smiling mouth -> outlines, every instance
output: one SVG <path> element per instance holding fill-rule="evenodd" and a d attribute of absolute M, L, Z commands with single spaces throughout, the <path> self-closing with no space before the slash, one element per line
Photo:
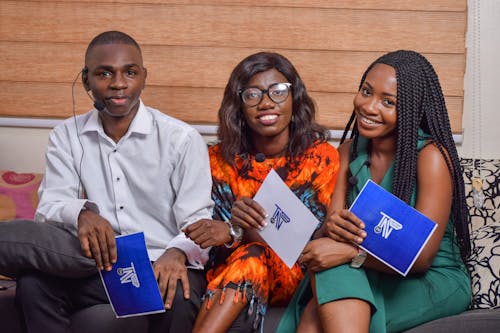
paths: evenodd
<path fill-rule="evenodd" d="M 370 125 L 381 124 L 381 122 L 378 122 L 373 120 L 360 115 L 359 118 L 359 119 L 362 123 Z"/>
<path fill-rule="evenodd" d="M 272 121 L 278 118 L 278 116 L 273 114 L 274 115 L 266 115 L 259 117 L 259 120 L 266 121 Z"/>

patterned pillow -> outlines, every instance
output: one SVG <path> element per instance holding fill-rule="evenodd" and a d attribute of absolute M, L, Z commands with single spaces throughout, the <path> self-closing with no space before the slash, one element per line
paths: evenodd
<path fill-rule="evenodd" d="M 471 236 L 473 248 L 467 264 L 471 276 L 472 284 L 472 291 L 473 297 L 470 307 L 473 309 L 479 309 L 500 308 L 500 222 L 493 222 L 474 231 Z"/>
<path fill-rule="evenodd" d="M 463 171 L 463 177 L 465 185 L 465 194 L 471 220 L 471 227 L 472 231 L 496 221 L 500 221 L 500 159 L 494 159 L 489 160 L 481 159 L 469 159 L 461 158 L 461 164 Z M 479 170 L 482 181 L 482 190 L 485 199 L 483 207 L 479 208 L 474 206 L 472 182 L 474 177 L 478 177 Z"/>
<path fill-rule="evenodd" d="M 4 221 L 14 219 L 33 219 L 38 202 L 38 198 L 37 191 L 42 179 L 42 174 L 28 173 L 17 173 L 13 171 L 4 170 L 0 170 L 0 221 Z"/>
<path fill-rule="evenodd" d="M 471 221 L 471 236 L 472 252 L 467 263 L 472 282 L 472 300 L 470 308 L 477 309 L 500 308 L 500 302 L 500 160 L 496 159 L 487 160 L 483 159 L 469 159 L 461 158 L 465 188 L 465 193 Z M 482 192 L 484 196 L 484 203 L 482 207 L 476 207 L 474 203 L 473 178 L 480 176 L 482 180 Z"/>

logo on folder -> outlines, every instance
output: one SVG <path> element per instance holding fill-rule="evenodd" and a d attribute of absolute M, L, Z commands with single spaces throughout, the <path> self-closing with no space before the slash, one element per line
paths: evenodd
<path fill-rule="evenodd" d="M 131 266 L 122 268 L 123 267 L 117 268 L 117 274 L 120 276 L 120 280 L 121 284 L 131 283 L 134 287 L 139 288 L 140 284 L 137 273 L 136 274 L 135 268 L 133 262 L 130 263 Z"/>
<path fill-rule="evenodd" d="M 387 239 L 393 230 L 401 230 L 403 225 L 388 215 L 381 211 L 380 214 L 381 213 L 382 217 L 379 222 L 374 228 L 374 232 L 378 234 L 382 233 L 382 237 L 386 239 Z"/>
<path fill-rule="evenodd" d="M 279 230 L 281 227 L 283 223 L 289 223 L 291 219 L 290 218 L 277 204 L 275 204 L 276 208 L 270 220 L 271 224 L 275 224 L 276 229 Z"/>

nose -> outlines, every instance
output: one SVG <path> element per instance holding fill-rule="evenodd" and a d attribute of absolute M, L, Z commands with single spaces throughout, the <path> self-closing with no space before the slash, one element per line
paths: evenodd
<path fill-rule="evenodd" d="M 372 113 L 370 114 L 376 113 L 377 109 L 377 102 L 376 98 L 372 97 L 368 98 L 365 98 L 362 105 L 361 106 L 364 112 L 368 114 L 368 113 Z"/>
<path fill-rule="evenodd" d="M 268 91 L 262 95 L 262 99 L 258 105 L 258 108 L 261 109 L 265 109 L 273 107 L 276 103 L 270 99 Z"/>
<path fill-rule="evenodd" d="M 114 89 L 125 89 L 127 86 L 127 82 L 124 74 L 122 73 L 116 73 L 113 77 L 111 84 L 111 87 Z"/>

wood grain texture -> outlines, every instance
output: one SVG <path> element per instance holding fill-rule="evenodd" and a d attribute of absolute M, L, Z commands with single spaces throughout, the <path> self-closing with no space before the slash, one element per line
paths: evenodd
<path fill-rule="evenodd" d="M 232 70 L 242 58 L 262 50 L 243 48 L 215 48 L 146 45 L 142 48 L 145 65 L 148 69 L 148 85 L 161 86 L 224 88 Z M 0 64 L 0 72 L 3 80 L 10 81 L 71 82 L 84 65 L 83 56 L 87 45 L 81 44 L 24 42 L 0 42 L 0 53 L 2 57 Z M 362 74 L 369 64 L 384 52 L 372 52 L 308 51 L 273 49 L 290 59 L 305 82 L 308 89 L 325 92 L 356 92 Z M 443 89 L 444 94 L 454 96 L 463 96 L 463 72 L 465 65 L 463 56 L 458 54 L 426 54 L 438 73 Z"/>
<path fill-rule="evenodd" d="M 270 0 L 266 1 L 244 0 L 190 0 L 186 1 L 172 0 L 100 0 L 100 2 L 106 3 L 110 2 L 119 3 L 175 4 L 229 5 L 236 6 L 242 5 L 251 6 L 276 7 L 301 7 L 324 8 L 372 9 L 405 10 L 449 11 L 465 11 L 467 3 L 466 0 L 422 0 L 418 1 L 408 0 L 401 0 L 397 1 L 391 0 Z M 95 2 L 95 0 L 61 0 L 61 2 Z"/>
<path fill-rule="evenodd" d="M 73 114 L 72 105 L 71 83 L 13 83 L 0 81 L 0 98 L 3 102 L 0 111 L 0 116 L 29 117 L 44 117 L 67 118 Z M 144 89 L 143 99 L 146 104 L 174 117 L 181 119 L 190 123 L 205 124 L 212 124 L 217 122 L 217 113 L 224 89 L 218 88 L 164 87 L 155 86 Z M 318 110 L 317 119 L 320 123 L 333 129 L 343 129 L 352 111 L 353 93 L 327 93 L 311 91 L 311 95 L 315 100 Z M 447 97 L 446 101 L 454 133 L 461 132 L 462 102 L 462 97 Z M 92 102 L 85 93 L 83 87 L 78 82 L 74 88 L 76 114 L 81 114 L 89 110 L 92 106 Z"/>
<path fill-rule="evenodd" d="M 348 9 L 275 7 L 271 10 L 267 7 L 244 6 L 174 5 L 94 3 L 91 11 L 86 3 L 32 2 L 0 1 L 2 16 L 0 28 L 0 40 L 23 41 L 51 41 L 85 43 L 102 31 L 118 29 L 133 34 L 140 44 L 170 45 L 213 46 L 292 48 L 297 49 L 375 51 L 388 51 L 398 49 L 413 49 L 431 53 L 463 53 L 465 48 L 464 41 L 466 17 L 465 12 L 439 12 Z"/>
<path fill-rule="evenodd" d="M 438 73 L 449 108 L 454 133 L 462 132 L 463 79 L 465 68 L 466 0 L 271 0 L 264 3 L 248 0 L 102 0 L 5 1 L 0 2 L 0 95 L 4 102 L 0 107 L 0 116 L 66 118 L 72 115 L 71 86 L 75 79 L 76 112 L 83 113 L 93 104 L 82 90 L 78 74 L 83 65 L 83 56 L 88 43 L 97 34 L 106 30 L 121 30 L 129 33 L 141 44 L 148 73 L 147 87 L 142 96 L 147 103 L 187 122 L 200 123 L 215 123 L 223 89 L 234 66 L 248 55 L 263 50 L 280 52 L 292 61 L 318 105 L 318 120 L 333 129 L 342 129 L 352 109 L 352 97 L 357 88 L 362 73 L 369 64 L 383 53 L 397 49 L 413 49 L 426 55 Z"/>

